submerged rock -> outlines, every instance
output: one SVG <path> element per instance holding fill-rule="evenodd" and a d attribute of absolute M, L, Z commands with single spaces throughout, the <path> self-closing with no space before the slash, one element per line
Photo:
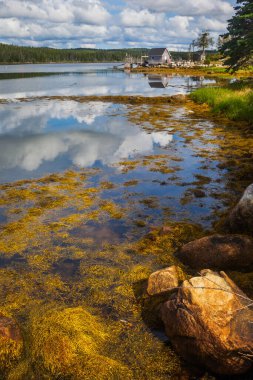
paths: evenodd
<path fill-rule="evenodd" d="M 228 227 L 230 231 L 235 232 L 241 232 L 253 234 L 253 184 L 250 184 L 245 191 L 242 197 L 230 214 L 226 222 L 226 226 Z"/>
<path fill-rule="evenodd" d="M 169 267 L 155 272 L 151 274 L 148 280 L 147 294 L 151 295 L 157 295 L 171 290 L 179 286 L 179 280 L 180 268 L 174 265 L 174 266 Z"/>
<path fill-rule="evenodd" d="M 9 316 L 3 315 L 0 311 L 0 366 L 2 370 L 9 367 L 12 361 L 17 360 L 20 356 L 22 351 L 23 345 L 23 341 L 21 333 L 19 327 L 13 318 Z"/>
<path fill-rule="evenodd" d="M 201 365 L 218 374 L 232 375 L 245 373 L 252 365 L 251 357 L 253 349 L 253 312 L 247 307 L 251 302 L 223 271 L 219 274 L 209 270 L 201 271 L 201 277 L 196 277 L 184 282 L 177 294 L 163 305 L 161 311 L 167 334 L 179 354 L 189 361 L 198 365 Z"/>
<path fill-rule="evenodd" d="M 244 269 L 249 270 L 253 268 L 253 239 L 244 235 L 223 235 L 215 234 L 215 235 L 204 237 L 190 242 L 182 247 L 176 254 L 177 258 L 185 264 L 195 269 L 200 269 L 207 268 L 223 270 L 235 270 Z"/>
<path fill-rule="evenodd" d="M 203 190 L 199 189 L 193 189 L 192 191 L 193 195 L 197 198 L 202 198 L 206 196 L 206 194 Z"/>

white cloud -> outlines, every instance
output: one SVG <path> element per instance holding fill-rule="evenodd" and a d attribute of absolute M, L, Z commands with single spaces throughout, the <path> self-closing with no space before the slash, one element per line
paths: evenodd
<path fill-rule="evenodd" d="M 157 25 L 161 25 L 164 21 L 165 15 L 161 13 L 160 14 L 152 13 L 150 12 L 146 9 L 139 11 L 137 11 L 133 9 L 125 8 L 121 14 L 121 19 L 122 23 L 124 26 L 137 27 L 156 27 Z"/>
<path fill-rule="evenodd" d="M 229 1 L 219 0 L 182 0 L 155 0 L 128 0 L 127 2 L 132 5 L 146 9 L 148 9 L 159 12 L 174 12 L 183 15 L 191 16 L 192 15 L 203 15 L 211 13 L 214 16 L 221 13 L 229 16 L 233 13 L 233 9 Z"/>
<path fill-rule="evenodd" d="M 124 0 L 115 6 L 115 0 L 63 0 L 0 0 L 0 42 L 24 45 L 38 46 L 65 47 L 71 48 L 80 47 L 125 47 L 129 46 L 138 47 L 167 46 L 173 48 L 181 45 L 186 48 L 191 40 L 195 38 L 202 30 L 207 29 L 217 35 L 226 31 L 227 20 L 233 15 L 233 6 L 237 0 Z"/>
<path fill-rule="evenodd" d="M 170 36 L 177 37 L 188 37 L 189 35 L 190 23 L 193 19 L 193 17 L 179 16 L 176 16 L 172 17 L 167 20 L 168 34 Z"/>
<path fill-rule="evenodd" d="M 29 27 L 24 24 L 19 20 L 14 18 L 9 18 L 11 19 L 1 19 L 0 22 L 0 36 L 3 37 L 11 37 L 22 38 L 29 37 L 30 35 Z"/>
<path fill-rule="evenodd" d="M 64 23 L 69 22 L 75 23 L 76 22 L 84 22 L 93 25 L 105 23 L 109 20 L 110 14 L 105 8 L 99 0 L 64 0 L 66 1 L 58 0 L 43 0 L 39 1 L 27 0 L 2 0 L 0 3 L 0 14 L 1 18 L 13 18 L 11 17 L 38 20 L 45 20 L 48 22 Z"/>
<path fill-rule="evenodd" d="M 210 30 L 214 31 L 213 32 L 217 31 L 218 32 L 224 28 L 224 21 L 223 21 L 216 19 L 208 18 L 204 16 L 201 16 L 198 20 L 198 24 L 199 28 Z"/>
<path fill-rule="evenodd" d="M 75 41 L 81 38 L 87 38 L 90 39 L 84 43 L 89 44 L 96 45 L 96 39 L 106 39 L 109 35 L 108 23 L 110 19 L 110 14 L 102 4 L 100 0 L 68 0 L 64 1 L 60 0 L 41 0 L 40 2 L 35 0 L 2 0 L 0 3 L 0 40 L 3 42 L 20 44 L 20 41 L 25 41 L 25 44 L 36 46 L 34 41 L 38 41 L 37 45 L 48 45 L 57 47 L 60 43 L 59 41 L 70 40 Z M 45 41 L 52 41 L 51 45 Z M 75 45 L 80 47 L 80 42 Z M 52 42 L 57 41 L 58 43 Z"/>
<path fill-rule="evenodd" d="M 121 13 L 121 21 L 123 28 L 123 34 L 129 46 L 135 47 L 140 46 L 150 47 L 159 46 L 166 46 L 172 50 L 187 50 L 190 42 L 194 39 L 204 30 L 209 30 L 213 37 L 217 38 L 219 34 L 225 32 L 227 24 L 227 20 L 233 13 L 232 0 L 227 1 L 223 0 L 180 0 L 176 1 L 172 0 L 129 0 L 127 2 L 128 6 Z"/>

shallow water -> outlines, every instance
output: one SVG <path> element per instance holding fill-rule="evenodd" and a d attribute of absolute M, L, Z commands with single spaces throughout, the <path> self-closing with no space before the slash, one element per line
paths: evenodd
<path fill-rule="evenodd" d="M 78 95 L 82 96 L 99 95 L 143 95 L 148 96 L 171 95 L 188 92 L 195 88 L 205 85 L 211 84 L 215 84 L 217 80 L 199 77 L 172 75 L 165 75 L 161 76 L 157 75 L 132 74 L 119 70 L 113 69 L 114 64 L 53 64 L 49 65 L 18 65 L 0 66 L 0 99 L 12 99 L 39 96 L 65 96 Z M 120 66 L 117 62 L 115 65 Z"/>
<path fill-rule="evenodd" d="M 153 107 L 143 106 L 131 106 L 97 102 L 79 103 L 75 101 L 56 101 L 52 100 L 4 104 L 0 106 L 1 125 L 0 130 L 0 177 L 2 183 L 25 179 L 38 178 L 53 173 L 59 173 L 70 169 L 75 170 L 91 168 L 99 169 L 98 173 L 89 179 L 94 187 L 98 187 L 100 182 L 111 182 L 114 188 L 105 190 L 102 196 L 128 208 L 131 202 L 134 206 L 131 218 L 144 219 L 146 224 L 160 224 L 166 214 L 170 213 L 176 221 L 185 218 L 194 222 L 202 222 L 205 226 L 210 225 L 210 212 L 221 205 L 220 199 L 214 199 L 210 193 L 216 189 L 219 193 L 224 186 L 222 170 L 215 169 L 218 161 L 213 161 L 203 168 L 203 160 L 200 160 L 197 154 L 200 149 L 206 148 L 206 140 L 194 138 L 187 142 L 184 134 L 188 124 L 195 131 L 212 128 L 212 123 L 198 118 L 193 121 L 191 113 L 187 109 L 173 106 L 162 106 L 159 111 L 163 113 L 164 119 L 159 126 L 152 125 L 152 120 L 147 119 L 143 124 L 137 120 L 139 112 L 147 113 Z M 198 175 L 207 177 L 208 181 L 202 197 L 198 198 L 191 194 Z M 210 149 L 215 149 L 216 143 L 210 143 Z M 125 226 L 113 227 L 119 231 Z M 188 139 L 193 134 L 189 130 Z"/>
<path fill-rule="evenodd" d="M 25 338 L 23 355 L 14 358 L 9 367 L 5 367 L 0 360 L 0 377 L 4 379 L 93 379 L 104 370 L 111 369 L 100 378 L 126 380 L 178 379 L 184 366 L 169 345 L 164 335 L 157 311 L 160 300 L 150 299 L 145 292 L 146 281 L 150 273 L 162 267 L 178 263 L 174 256 L 175 251 L 185 243 L 214 230 L 248 184 L 252 182 L 253 146 L 253 134 L 246 127 L 229 124 L 222 120 L 208 120 L 201 107 L 190 104 L 183 105 L 163 104 L 119 104 L 97 101 L 44 100 L 32 99 L 24 101 L 9 101 L 0 105 L 0 311 L 17 319 Z M 148 86 L 148 79 L 140 75 L 133 77 L 134 84 L 131 91 L 136 91 L 138 80 L 142 86 Z M 14 97 L 21 95 L 14 88 L 20 79 L 1 80 L 0 84 L 13 81 L 14 86 L 9 93 Z M 182 83 L 172 91 L 190 90 L 185 87 L 185 78 L 171 78 Z M 56 86 L 73 74 L 64 74 L 63 78 L 55 75 Z M 49 83 L 53 76 L 28 79 L 32 81 L 36 79 Z M 156 88 L 157 94 L 173 90 Z M 122 78 L 123 73 L 112 73 L 115 84 L 117 75 Z M 37 89 L 31 87 L 30 95 L 38 94 Z M 160 228 L 164 225 L 168 227 L 166 234 Z M 95 69 L 94 78 L 100 78 Z M 88 345 L 84 339 L 88 333 Z"/>

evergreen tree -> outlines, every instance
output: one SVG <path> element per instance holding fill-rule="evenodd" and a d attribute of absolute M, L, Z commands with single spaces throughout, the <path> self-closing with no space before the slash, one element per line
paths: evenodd
<path fill-rule="evenodd" d="M 253 0 L 237 0 L 238 5 L 234 8 L 236 12 L 233 18 L 228 21 L 228 33 L 222 36 L 224 41 L 220 49 L 222 53 L 226 58 L 225 63 L 229 65 L 231 69 L 236 70 L 243 67 L 253 64 Z"/>
<path fill-rule="evenodd" d="M 205 32 L 201 33 L 195 43 L 195 47 L 196 46 L 201 49 L 203 54 L 204 54 L 206 49 L 211 45 L 213 45 L 214 42 L 212 37 L 210 37 L 210 33 L 208 32 Z"/>

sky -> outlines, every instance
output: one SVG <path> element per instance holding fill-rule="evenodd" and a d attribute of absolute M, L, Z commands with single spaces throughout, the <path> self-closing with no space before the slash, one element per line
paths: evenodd
<path fill-rule="evenodd" d="M 234 7 L 236 0 L 0 0 L 0 42 L 10 44 L 29 46 L 45 46 L 59 48 L 101 48 L 156 47 L 167 47 L 171 50 L 187 50 L 189 43 L 203 31 L 208 30 L 214 38 L 226 31 L 227 20 L 234 14 Z"/>

